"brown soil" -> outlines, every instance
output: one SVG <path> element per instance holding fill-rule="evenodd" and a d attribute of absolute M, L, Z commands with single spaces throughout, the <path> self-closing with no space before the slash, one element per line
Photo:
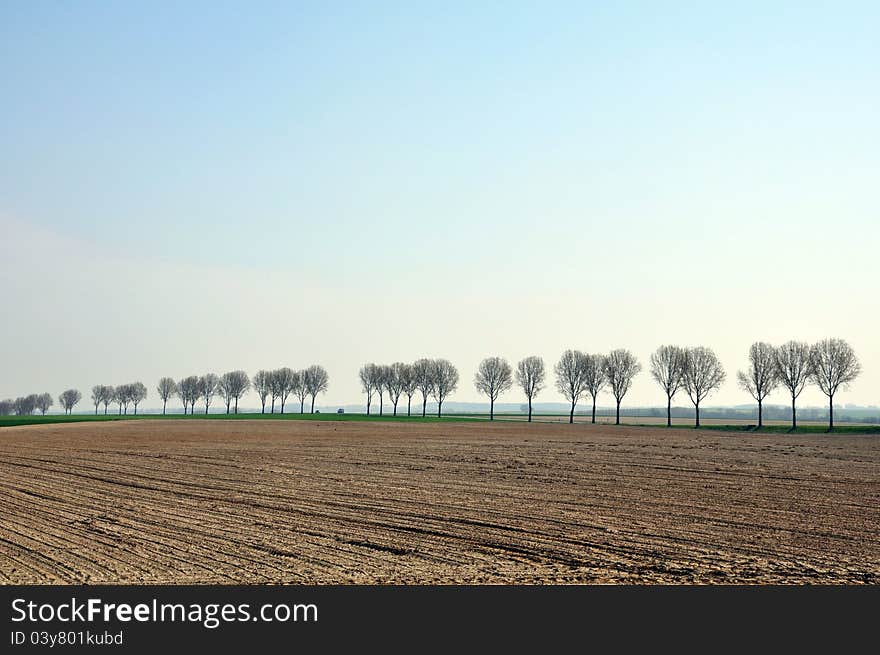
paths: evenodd
<path fill-rule="evenodd" d="M 650 583 L 880 583 L 880 439 L 871 436 L 745 435 L 630 427 L 508 423 L 404 424 L 291 421 L 148 421 L 7 428 L 0 430 L 0 583 L 516 583 L 623 582 Z"/>

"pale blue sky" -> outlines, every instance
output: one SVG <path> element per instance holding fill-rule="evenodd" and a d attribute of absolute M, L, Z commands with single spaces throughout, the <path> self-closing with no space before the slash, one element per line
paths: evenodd
<path fill-rule="evenodd" d="M 443 355 L 458 362 L 464 375 L 459 400 L 477 399 L 469 380 L 480 356 L 542 354 L 550 364 L 564 347 L 596 351 L 629 345 L 643 361 L 661 341 L 715 345 L 733 379 L 751 340 L 843 336 L 857 346 L 867 370 L 849 400 L 880 403 L 880 356 L 876 343 L 880 167 L 880 5 L 874 2 L 769 2 L 473 3 L 79 3 L 7 2 L 0 5 L 0 214 L 7 240 L 0 278 L 19 310 L 7 316 L 0 395 L 135 379 L 219 369 L 325 362 L 334 381 L 327 401 L 355 402 L 357 368 L 363 361 Z M 44 306 L 63 311 L 77 337 L 59 341 Z M 658 402 L 645 375 L 631 397 L 636 405 Z M 77 354 L 103 347 L 126 356 L 112 363 Z M 718 402 L 746 401 L 731 381 L 717 397 Z M 241 323 L 210 336 L 205 326 L 230 318 Z M 251 324 L 268 315 L 267 336 Z M 313 297 L 319 293 L 333 301 L 318 310 Z M 34 372 L 33 357 L 47 358 Z"/>

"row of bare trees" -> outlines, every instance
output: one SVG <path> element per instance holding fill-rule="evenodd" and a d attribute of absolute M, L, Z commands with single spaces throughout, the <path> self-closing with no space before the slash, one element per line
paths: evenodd
<path fill-rule="evenodd" d="M 833 401 L 835 393 L 853 381 L 861 372 L 859 361 L 850 345 L 842 339 L 826 339 L 811 345 L 793 340 L 778 347 L 762 342 L 753 343 L 749 352 L 749 369 L 737 373 L 738 384 L 758 402 L 758 428 L 763 427 L 763 400 L 780 386 L 789 390 L 792 403 L 792 429 L 797 427 L 796 400 L 807 384 L 813 383 L 829 398 L 829 431 L 834 427 Z M 592 422 L 596 423 L 596 406 L 599 393 L 608 388 L 616 403 L 616 424 L 620 424 L 620 406 L 635 377 L 643 369 L 636 357 L 627 349 L 618 349 L 606 354 L 590 354 L 575 350 L 566 350 L 554 367 L 556 389 L 570 402 L 569 422 L 573 423 L 577 403 L 587 394 L 592 400 Z M 672 400 L 683 388 L 695 408 L 695 426 L 700 427 L 700 405 L 711 393 L 720 388 L 727 376 L 718 357 L 711 348 L 665 345 L 658 348 L 650 357 L 650 375 L 667 396 L 667 426 L 671 426 Z M 544 387 L 545 367 L 541 357 L 531 356 L 518 362 L 515 371 L 503 357 L 485 358 L 478 366 L 474 380 L 475 388 L 490 399 L 490 420 L 494 420 L 494 403 L 516 383 L 528 399 L 528 421 L 532 420 L 532 401 Z M 444 362 L 454 369 L 446 360 L 421 360 L 412 365 L 398 363 L 390 366 L 365 365 L 359 373 L 366 394 L 368 415 L 373 391 L 379 391 L 381 416 L 383 391 L 389 394 L 397 412 L 397 401 L 402 391 L 410 399 L 418 386 L 415 370 L 430 372 L 437 362 Z M 433 374 L 427 373 L 423 388 L 423 417 L 428 394 L 437 392 Z M 447 393 L 455 389 L 459 375 L 455 371 L 455 383 L 435 398 L 440 404 Z"/>
<path fill-rule="evenodd" d="M 284 413 L 285 406 L 289 397 L 293 396 L 300 403 L 300 413 L 304 413 L 305 402 L 307 398 L 311 399 L 310 413 L 314 413 L 314 408 L 316 396 L 327 391 L 329 384 L 329 374 L 321 365 L 313 365 L 305 369 L 296 370 L 286 367 L 274 370 L 259 370 L 253 377 L 252 384 L 261 401 L 261 413 L 265 413 L 268 399 L 270 403 L 270 413 L 275 413 L 276 402 L 280 407 L 280 413 Z"/>
<path fill-rule="evenodd" d="M 849 385 L 862 371 L 852 347 L 842 339 L 826 339 L 811 345 L 793 340 L 777 347 L 762 341 L 751 344 L 748 369 L 737 371 L 738 385 L 755 399 L 758 405 L 758 428 L 763 426 L 763 402 L 772 391 L 785 387 L 791 398 L 793 428 L 797 427 L 796 400 L 808 384 L 815 384 L 829 399 L 829 430 L 834 428 L 834 395 Z M 309 397 L 313 413 L 316 396 L 328 389 L 329 375 L 323 367 L 314 365 L 300 371 L 287 368 L 259 371 L 250 379 L 243 370 L 231 371 L 220 376 L 211 373 L 174 380 L 166 376 L 156 386 L 165 413 L 168 400 L 177 395 L 183 404 L 184 413 L 194 414 L 196 403 L 202 402 L 207 414 L 214 399 L 220 396 L 228 412 L 238 413 L 239 400 L 252 387 L 259 397 L 263 414 L 268 400 L 273 414 L 277 403 L 282 414 L 291 395 L 299 402 L 301 414 Z M 458 388 L 459 372 L 449 360 L 424 358 L 410 364 L 399 362 L 389 365 L 365 364 L 358 373 L 366 399 L 366 411 L 369 416 L 374 395 L 378 395 L 380 417 L 387 397 L 396 417 L 400 398 L 407 396 L 407 416 L 411 416 L 412 397 L 420 393 L 424 417 L 429 396 L 437 402 L 437 415 L 441 417 L 443 401 Z M 597 398 L 604 389 L 610 391 L 616 402 L 616 424 L 620 423 L 620 405 L 642 367 L 630 350 L 618 349 L 606 354 L 591 354 L 567 349 L 553 368 L 556 389 L 570 403 L 569 422 L 573 423 L 576 406 L 586 395 L 592 400 L 592 423 L 596 421 Z M 711 348 L 663 345 L 650 356 L 650 375 L 667 397 L 667 426 L 671 426 L 672 400 L 682 388 L 695 407 L 695 426 L 700 427 L 700 404 L 726 380 L 726 373 L 719 359 Z M 545 362 L 538 356 L 525 357 L 514 370 L 504 357 L 486 357 L 478 366 L 474 380 L 475 388 L 490 399 L 490 420 L 494 420 L 494 403 L 516 383 L 528 399 L 528 421 L 532 420 L 532 402 L 545 387 Z M 118 414 L 126 414 L 131 404 L 135 415 L 139 404 L 147 397 L 147 388 L 139 382 L 117 386 L 97 385 L 91 389 L 96 415 L 102 404 L 106 415 L 110 404 L 118 404 Z M 53 404 L 51 394 L 43 393 L 0 402 L 0 414 L 31 414 L 38 408 L 44 415 Z M 68 389 L 57 398 L 68 415 L 82 397 L 78 390 Z"/>
<path fill-rule="evenodd" d="M 5 416 L 14 414 L 19 415 L 29 415 L 39 410 L 44 416 L 54 403 L 52 396 L 48 393 L 31 394 L 13 399 L 0 400 L 0 416 Z"/>
<path fill-rule="evenodd" d="M 54 403 L 52 396 L 48 393 L 41 394 L 32 394 L 14 399 L 0 400 L 0 416 L 14 415 L 29 415 L 38 410 L 45 416 Z M 60 394 L 58 400 L 64 410 L 65 414 L 70 414 L 73 408 L 81 399 L 81 393 L 74 389 L 68 389 Z"/>
<path fill-rule="evenodd" d="M 398 406 L 401 396 L 407 395 L 407 416 L 411 416 L 411 405 L 413 396 L 418 392 L 422 398 L 422 416 L 425 417 L 428 398 L 432 396 L 438 405 L 438 417 L 442 415 L 442 406 L 445 399 L 458 388 L 459 374 L 455 366 L 447 359 L 432 359 L 422 358 L 410 364 L 399 362 L 389 365 L 370 363 L 364 365 L 359 372 L 359 378 L 363 390 L 366 395 L 366 414 L 370 415 L 373 396 L 378 394 L 379 402 L 379 416 L 383 415 L 384 407 L 384 399 L 386 395 L 393 406 L 393 415 L 397 416 Z"/>
<path fill-rule="evenodd" d="M 315 399 L 318 394 L 326 392 L 329 384 L 329 375 L 322 366 L 314 365 L 302 370 L 294 370 L 288 367 L 272 370 L 260 370 L 251 378 L 242 370 L 231 371 L 219 376 L 213 373 L 186 377 L 178 381 L 168 377 L 161 378 L 157 386 L 158 395 L 163 402 L 164 415 L 170 398 L 177 396 L 182 402 L 184 413 L 194 414 L 196 403 L 203 405 L 207 415 L 215 398 L 220 398 L 225 406 L 226 413 L 238 413 L 239 400 L 252 388 L 260 398 L 262 414 L 266 411 L 267 399 L 271 399 L 271 413 L 275 412 L 276 402 L 283 414 L 288 399 L 291 395 L 300 401 L 300 413 L 304 413 L 305 400 L 311 396 L 311 412 L 314 412 Z"/>
<path fill-rule="evenodd" d="M 95 414 L 99 414 L 99 407 L 103 404 L 105 416 L 107 414 L 109 405 L 114 404 L 118 405 L 118 415 L 127 414 L 129 405 L 133 406 L 133 412 L 136 416 L 138 406 L 147 396 L 147 390 L 144 384 L 140 382 L 135 382 L 116 386 L 104 385 L 96 385 L 91 388 L 91 401 L 95 408 Z"/>
<path fill-rule="evenodd" d="M 829 400 L 829 431 L 834 428 L 834 397 L 838 390 L 844 389 L 861 374 L 861 365 L 852 347 L 843 339 L 826 339 L 811 345 L 802 342 L 790 341 L 778 347 L 762 342 L 753 343 L 749 352 L 749 366 L 747 370 L 738 372 L 737 377 L 740 387 L 748 392 L 758 402 L 758 427 L 762 426 L 762 402 L 772 391 L 781 386 L 788 390 L 792 404 L 792 428 L 797 428 L 796 405 L 797 398 L 808 384 L 815 384 Z"/>

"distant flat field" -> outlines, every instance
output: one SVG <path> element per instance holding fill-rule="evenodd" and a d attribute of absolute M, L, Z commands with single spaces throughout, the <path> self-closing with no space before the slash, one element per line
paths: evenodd
<path fill-rule="evenodd" d="M 759 434 L 625 426 L 499 423 L 404 423 L 248 420 L 152 420 L 7 427 L 0 432 L 0 583 L 880 583 L 880 438 L 871 435 Z"/>

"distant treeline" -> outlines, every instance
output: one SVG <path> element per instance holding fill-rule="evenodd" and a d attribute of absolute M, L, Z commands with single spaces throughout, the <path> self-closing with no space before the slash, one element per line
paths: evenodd
<path fill-rule="evenodd" d="M 862 368 L 851 346 L 842 339 L 826 339 L 811 345 L 793 340 L 779 346 L 757 341 L 749 348 L 747 369 L 737 371 L 737 385 L 755 400 L 758 427 L 762 427 L 764 418 L 792 421 L 792 428 L 797 428 L 797 399 L 807 385 L 816 385 L 828 398 L 828 410 L 802 409 L 801 418 L 828 421 L 830 430 L 834 426 L 834 395 L 858 377 Z M 164 376 L 155 387 L 165 412 L 170 399 L 178 397 L 185 413 L 193 414 L 198 403 L 207 415 L 214 399 L 220 397 L 228 413 L 237 413 L 239 400 L 252 388 L 261 400 L 261 411 L 274 413 L 277 404 L 282 414 L 289 396 L 298 400 L 302 414 L 308 397 L 313 414 L 316 396 L 327 391 L 330 376 L 322 366 L 316 365 L 300 370 L 286 368 L 259 371 L 251 378 L 242 370 L 175 379 Z M 693 418 L 698 428 L 701 416 L 711 418 L 740 418 L 728 409 L 701 409 L 701 404 L 724 383 L 727 373 L 711 348 L 662 345 L 651 355 L 649 373 L 665 395 L 667 426 L 674 418 Z M 629 350 L 617 349 L 605 354 L 591 354 L 576 350 L 565 350 L 553 368 L 553 386 L 570 403 L 569 422 L 573 422 L 578 402 L 589 396 L 593 423 L 597 415 L 607 415 L 596 407 L 601 393 L 610 393 L 615 402 L 614 416 L 619 424 L 623 400 L 643 366 Z M 395 417 L 402 395 L 407 397 L 407 415 L 411 414 L 412 397 L 420 394 L 424 417 L 429 397 L 436 401 L 437 415 L 441 416 L 444 401 L 458 389 L 459 371 L 449 360 L 424 358 L 411 363 L 398 362 L 388 365 L 369 363 L 359 369 L 359 380 L 366 397 L 366 413 L 370 415 L 374 395 L 378 395 L 380 416 L 384 411 L 384 398 L 390 399 Z M 533 400 L 545 389 L 547 373 L 542 357 L 528 356 L 512 367 L 504 357 L 493 356 L 481 361 L 474 375 L 473 386 L 489 398 L 489 417 L 493 420 L 496 400 L 516 385 L 527 400 L 528 421 L 532 420 Z M 119 414 L 127 414 L 130 405 L 136 415 L 138 406 L 147 396 L 147 388 L 141 381 L 117 386 L 94 385 L 91 398 L 96 414 L 115 403 Z M 0 402 L 0 415 L 46 413 L 53 403 L 51 395 L 43 392 Z M 777 388 L 785 388 L 791 397 L 791 408 L 762 405 L 769 394 Z M 59 402 L 68 415 L 83 396 L 77 389 L 68 389 L 59 396 Z M 662 409 L 623 409 L 625 416 L 663 416 Z M 672 407 L 673 399 L 683 389 L 694 409 Z M 863 416 L 862 422 L 871 422 L 878 417 Z M 756 413 L 742 412 L 748 418 Z"/>

